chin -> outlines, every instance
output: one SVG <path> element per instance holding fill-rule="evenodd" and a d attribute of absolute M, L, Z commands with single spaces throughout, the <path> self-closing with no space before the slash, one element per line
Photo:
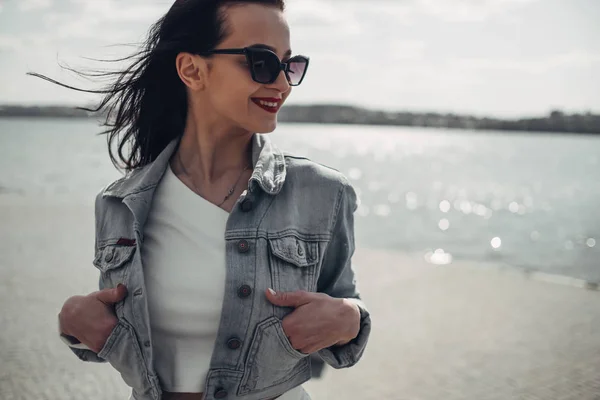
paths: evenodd
<path fill-rule="evenodd" d="M 274 121 L 262 121 L 259 123 L 253 124 L 253 129 L 250 130 L 257 133 L 262 133 L 264 134 L 273 132 L 276 128 L 277 126 L 277 122 L 276 118 L 272 120 Z"/>

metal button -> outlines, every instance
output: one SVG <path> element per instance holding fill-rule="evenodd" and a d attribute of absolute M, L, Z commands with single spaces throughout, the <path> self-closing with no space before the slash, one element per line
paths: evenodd
<path fill-rule="evenodd" d="M 238 243 L 238 251 L 241 253 L 245 253 L 249 251 L 250 249 L 250 247 L 248 241 L 244 240 L 240 240 Z"/>
<path fill-rule="evenodd" d="M 141 296 L 143 294 L 143 290 L 141 288 L 137 289 L 134 293 L 134 296 Z"/>
<path fill-rule="evenodd" d="M 240 348 L 242 343 L 239 339 L 235 338 L 232 338 L 228 340 L 227 345 L 229 349 L 235 350 Z"/>
<path fill-rule="evenodd" d="M 214 395 L 215 398 L 218 399 L 223 399 L 227 397 L 228 396 L 228 392 L 225 390 L 221 388 L 220 388 L 218 389 L 217 389 Z"/>
<path fill-rule="evenodd" d="M 246 298 L 250 296 L 252 292 L 252 288 L 248 285 L 242 285 L 238 290 L 238 296 L 241 298 Z"/>
<path fill-rule="evenodd" d="M 304 254 L 303 247 L 302 249 L 301 245 L 298 245 L 297 252 L 299 256 L 303 256 Z"/>
<path fill-rule="evenodd" d="M 104 260 L 106 261 L 104 262 L 111 262 L 113 260 L 114 256 L 113 252 L 108 252 L 105 256 Z"/>
<path fill-rule="evenodd" d="M 251 199 L 247 198 L 243 200 L 241 204 L 241 210 L 244 212 L 248 212 L 252 210 L 253 206 L 253 202 Z"/>

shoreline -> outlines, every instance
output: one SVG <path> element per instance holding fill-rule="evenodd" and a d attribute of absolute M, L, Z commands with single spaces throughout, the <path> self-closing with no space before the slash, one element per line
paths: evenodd
<path fill-rule="evenodd" d="M 553 110 L 546 115 L 516 118 L 481 117 L 472 115 L 443 112 L 421 112 L 373 110 L 356 106 L 337 104 L 316 104 L 312 105 L 288 105 L 280 110 L 279 122 L 317 124 L 337 124 L 377 126 L 419 127 L 434 128 L 459 129 L 473 131 L 491 131 L 541 133 L 589 135 L 600 135 L 600 115 L 588 111 L 580 113 L 567 114 L 559 110 Z M 0 119 L 21 118 L 60 118 L 78 120 L 105 118 L 103 114 L 99 115 L 70 106 L 31 106 L 0 104 Z"/>

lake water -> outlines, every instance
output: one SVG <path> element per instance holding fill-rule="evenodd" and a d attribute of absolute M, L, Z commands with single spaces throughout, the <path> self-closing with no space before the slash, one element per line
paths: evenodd
<path fill-rule="evenodd" d="M 283 149 L 338 169 L 348 176 L 360 195 L 361 204 L 357 212 L 356 232 L 358 245 L 406 252 L 424 257 L 433 264 L 448 265 L 461 260 L 488 263 L 504 263 L 519 268 L 541 271 L 600 282 L 600 137 L 482 132 L 395 127 L 281 124 L 272 138 Z M 0 196 L 21 197 L 48 202 L 93 204 L 94 195 L 109 182 L 120 176 L 108 159 L 105 137 L 95 135 L 100 129 L 94 121 L 80 120 L 0 119 Z"/>

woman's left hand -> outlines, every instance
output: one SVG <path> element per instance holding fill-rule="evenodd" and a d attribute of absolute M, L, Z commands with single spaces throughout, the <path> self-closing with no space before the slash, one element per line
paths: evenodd
<path fill-rule="evenodd" d="M 306 354 L 311 354 L 328 347 L 347 344 L 358 335 L 360 328 L 360 311 L 357 305 L 350 299 L 334 298 L 322 293 L 315 293 L 302 291 L 290 292 L 283 292 L 274 294 L 267 290 L 266 295 L 268 300 L 274 305 L 284 307 L 292 307 L 296 309 L 284 318 L 282 323 L 284 331 L 295 349 Z"/>

